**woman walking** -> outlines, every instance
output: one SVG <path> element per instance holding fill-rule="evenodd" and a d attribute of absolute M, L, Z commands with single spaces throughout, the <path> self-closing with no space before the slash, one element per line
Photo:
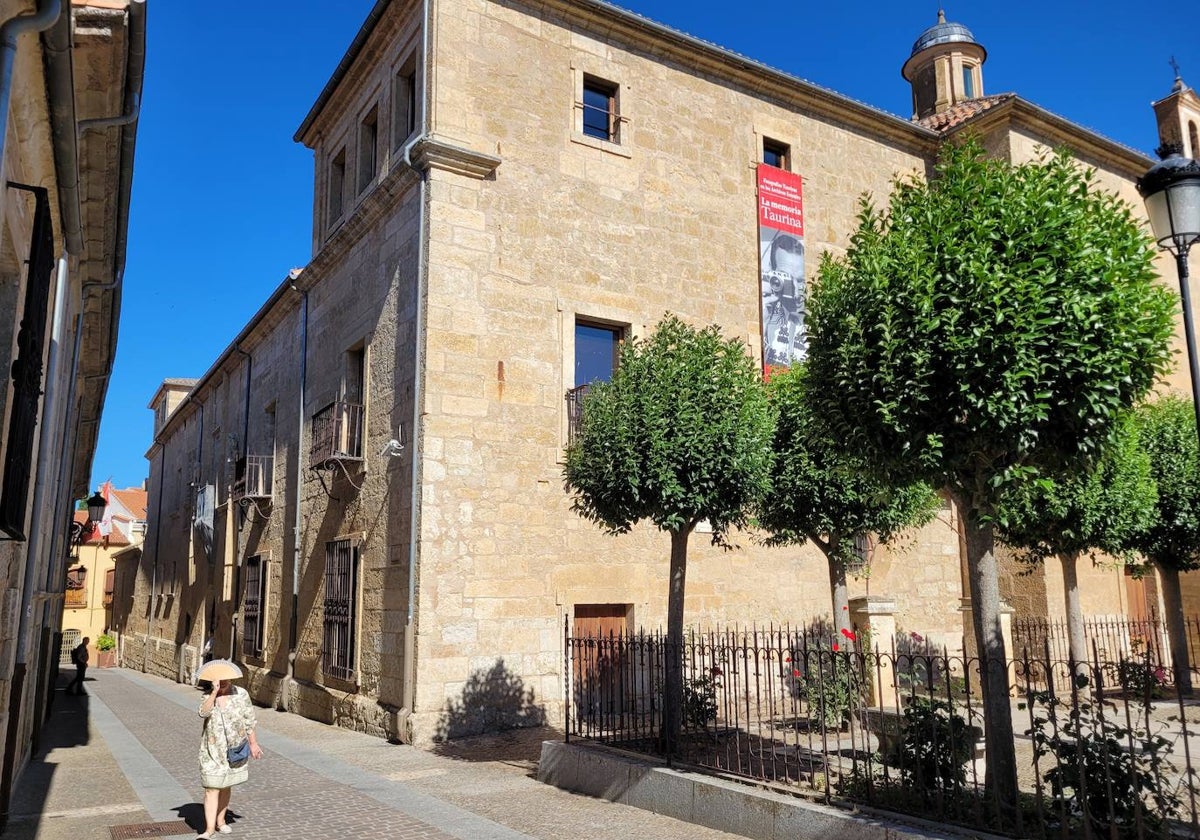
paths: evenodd
<path fill-rule="evenodd" d="M 198 836 L 198 840 L 209 840 L 216 834 L 227 834 L 232 831 L 226 820 L 232 786 L 247 781 L 249 757 L 261 758 L 262 754 L 255 735 L 256 719 L 254 707 L 247 692 L 230 681 L 242 676 L 240 668 L 226 660 L 212 660 L 199 671 L 199 678 L 212 681 L 212 691 L 204 696 L 199 708 L 199 716 L 205 721 L 199 751 L 199 759 L 204 798 L 205 830 Z"/>

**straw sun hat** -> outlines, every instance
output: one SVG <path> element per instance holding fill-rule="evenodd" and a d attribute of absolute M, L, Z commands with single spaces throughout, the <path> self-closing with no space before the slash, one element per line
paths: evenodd
<path fill-rule="evenodd" d="M 197 674 L 197 679 L 208 681 L 240 679 L 243 675 L 242 671 L 238 665 L 226 659 L 210 660 L 202 666 Z"/>

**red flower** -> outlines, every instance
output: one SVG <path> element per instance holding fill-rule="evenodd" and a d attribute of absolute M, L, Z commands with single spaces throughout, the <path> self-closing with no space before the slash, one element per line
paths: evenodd
<path fill-rule="evenodd" d="M 848 610 L 848 606 L 843 605 L 841 609 L 844 611 L 846 611 Z"/>
<path fill-rule="evenodd" d="M 792 673 L 793 677 L 799 677 L 801 676 L 801 672 L 797 669 L 793 669 Z"/>
<path fill-rule="evenodd" d="M 914 631 L 910 633 L 911 639 L 915 642 L 920 643 L 924 641 L 924 639 L 921 635 Z"/>
<path fill-rule="evenodd" d="M 847 629 L 844 628 L 839 632 L 847 639 L 851 641 L 856 641 L 856 637 L 854 633 Z"/>
<path fill-rule="evenodd" d="M 791 662 L 792 660 L 792 658 L 790 656 L 785 658 L 785 662 Z"/>
<path fill-rule="evenodd" d="M 835 653 L 836 652 L 840 650 L 840 646 L 839 645 L 835 640 L 832 644 L 832 649 Z"/>

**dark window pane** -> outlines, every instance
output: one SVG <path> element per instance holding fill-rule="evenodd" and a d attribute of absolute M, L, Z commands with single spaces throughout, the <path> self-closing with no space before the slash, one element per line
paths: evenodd
<path fill-rule="evenodd" d="M 964 66 L 962 72 L 963 72 L 964 94 L 966 98 L 975 98 L 973 74 L 971 67 Z"/>
<path fill-rule="evenodd" d="M 575 386 L 583 385 L 596 381 L 610 381 L 616 364 L 617 350 L 620 338 L 620 330 L 616 329 L 585 324 L 576 324 L 575 333 Z"/>
<path fill-rule="evenodd" d="M 606 140 L 611 140 L 610 127 L 611 123 L 610 114 L 612 99 L 610 91 L 602 87 L 592 84 L 585 84 L 583 94 L 583 131 L 585 135 Z"/>

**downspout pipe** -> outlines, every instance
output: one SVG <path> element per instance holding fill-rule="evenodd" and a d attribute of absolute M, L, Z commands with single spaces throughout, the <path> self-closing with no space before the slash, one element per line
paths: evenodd
<path fill-rule="evenodd" d="M 410 491 L 410 526 L 407 612 L 404 639 L 402 710 L 408 717 L 414 713 L 416 675 L 415 604 L 417 589 L 421 500 L 421 474 L 423 439 L 424 351 L 426 294 L 429 252 L 428 245 L 428 169 L 419 171 L 419 210 L 417 271 L 415 288 L 414 371 Z M 412 161 L 412 150 L 428 135 L 431 119 L 430 75 L 432 66 L 430 51 L 432 15 L 431 0 L 423 0 L 422 51 L 422 101 L 420 129 L 403 150 L 403 159 L 410 168 L 416 169 Z M 412 733 L 405 719 L 397 722 L 397 740 L 412 742 Z"/>
<path fill-rule="evenodd" d="M 309 308 L 308 291 L 296 286 L 297 275 L 292 278 L 291 288 L 302 296 L 300 315 L 300 361 L 299 374 L 297 431 L 294 473 L 295 487 L 293 537 L 292 585 L 288 643 L 288 673 L 281 705 L 285 711 L 290 704 L 295 682 L 295 661 L 297 653 L 299 584 L 302 555 L 302 491 L 303 447 L 305 420 L 306 398 L 307 337 Z"/>
<path fill-rule="evenodd" d="M 240 613 L 241 602 L 242 556 L 241 534 L 244 518 L 239 519 L 234 535 L 234 558 L 235 578 L 232 590 L 233 594 L 231 616 L 230 650 L 228 659 L 234 660 L 236 656 L 237 632 L 237 618 Z M 243 433 L 241 440 L 241 455 L 244 465 L 249 456 L 248 440 L 251 392 L 253 369 L 253 355 L 234 343 L 231 348 L 246 359 L 247 366 L 244 399 Z M 233 501 L 229 501 L 229 517 L 234 515 Z"/>

